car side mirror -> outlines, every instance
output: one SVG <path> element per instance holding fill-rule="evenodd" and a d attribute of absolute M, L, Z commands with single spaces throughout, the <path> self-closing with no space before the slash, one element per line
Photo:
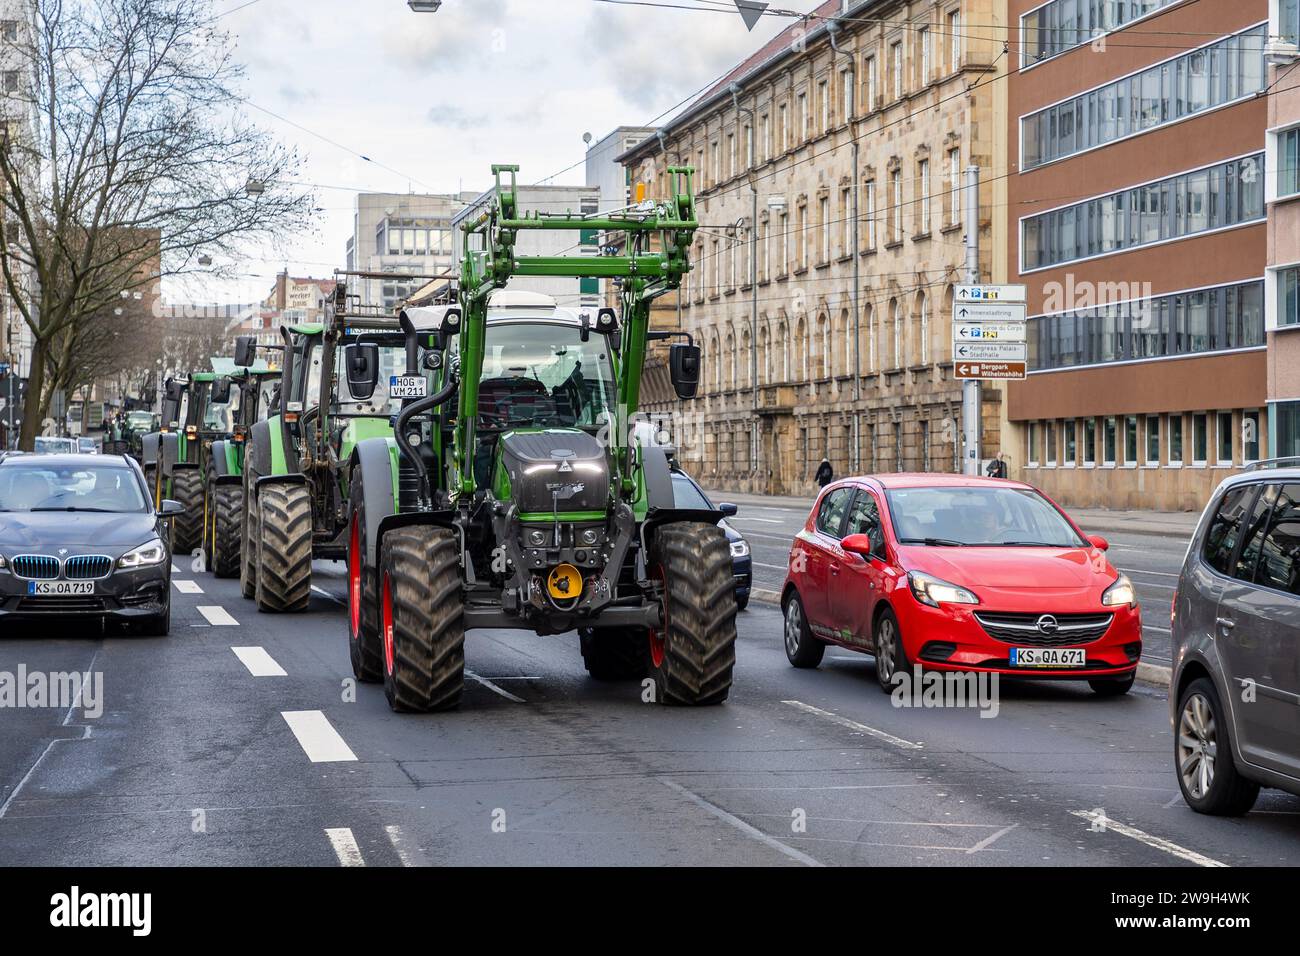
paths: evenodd
<path fill-rule="evenodd" d="M 690 399 L 696 397 L 701 371 L 701 348 L 693 344 L 677 343 L 670 346 L 669 355 L 670 378 L 679 399 Z"/>
<path fill-rule="evenodd" d="M 220 405 L 224 405 L 229 403 L 231 399 L 231 380 L 227 377 L 220 377 L 213 380 L 211 388 L 210 400 L 212 404 Z"/>
<path fill-rule="evenodd" d="M 1102 551 L 1107 551 L 1109 548 L 1109 542 L 1105 537 L 1098 535 L 1089 535 L 1088 538 L 1089 543 L 1095 548 Z"/>
<path fill-rule="evenodd" d="M 378 384 L 380 355 L 378 343 L 353 343 L 345 346 L 345 364 L 349 391 L 354 398 L 363 401 L 370 400 Z"/>
<path fill-rule="evenodd" d="M 717 505 L 717 509 L 724 517 L 734 517 L 738 512 L 738 506 L 734 503 L 724 502 Z"/>
<path fill-rule="evenodd" d="M 186 509 L 185 505 L 178 501 L 169 499 L 162 500 L 160 509 L 157 512 L 157 517 L 165 519 L 169 519 L 185 513 Z"/>
<path fill-rule="evenodd" d="M 256 336 L 237 336 L 236 341 L 234 359 L 234 365 L 241 367 L 249 367 L 254 364 L 256 351 Z"/>
<path fill-rule="evenodd" d="M 874 551 L 872 541 L 869 535 L 862 533 L 855 533 L 847 536 L 840 542 L 841 550 L 867 558 L 874 556 Z"/>

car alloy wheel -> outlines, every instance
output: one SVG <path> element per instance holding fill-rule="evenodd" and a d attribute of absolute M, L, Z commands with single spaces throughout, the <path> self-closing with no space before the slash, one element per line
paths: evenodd
<path fill-rule="evenodd" d="M 1178 766 L 1183 784 L 1188 793 L 1198 800 L 1205 799 L 1213 783 L 1217 753 L 1217 728 L 1211 703 L 1200 693 L 1193 693 L 1186 700 L 1179 720 L 1178 737 Z"/>
<path fill-rule="evenodd" d="M 788 656 L 792 658 L 798 654 L 802 633 L 803 626 L 801 608 L 799 601 L 792 599 L 787 604 L 785 617 L 784 638 Z"/>
<path fill-rule="evenodd" d="M 896 667 L 897 645 L 898 636 L 895 622 L 891 616 L 885 615 L 878 624 L 875 642 L 875 657 L 877 673 L 882 684 L 887 684 L 891 682 Z"/>

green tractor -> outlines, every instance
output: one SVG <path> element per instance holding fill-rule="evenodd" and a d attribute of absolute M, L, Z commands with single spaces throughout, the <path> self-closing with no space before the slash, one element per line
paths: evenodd
<path fill-rule="evenodd" d="M 637 439 L 641 377 L 650 341 L 685 336 L 669 350 L 669 371 L 679 398 L 694 397 L 700 374 L 700 351 L 688 335 L 648 329 L 652 300 L 677 288 L 690 268 L 688 254 L 697 224 L 689 168 L 672 168 L 673 198 L 597 217 L 519 213 L 514 166 L 493 166 L 497 184 L 490 209 L 467 225 L 457 305 L 405 311 L 400 317 L 407 340 L 405 369 L 390 379 L 390 394 L 403 397 L 393 436 L 358 442 L 351 467 L 348 546 L 349 642 L 354 673 L 360 681 L 381 681 L 395 711 L 438 711 L 457 705 L 463 692 L 465 631 L 474 628 L 517 628 L 548 636 L 578 629 L 587 670 L 597 679 L 648 677 L 659 702 L 692 705 L 719 703 L 729 694 L 735 657 L 735 615 L 730 550 L 717 510 L 676 508 L 666 449 Z M 514 275 L 619 279 L 622 310 L 570 311 L 545 298 L 506 290 Z M 627 235 L 626 255 L 531 257 L 516 254 L 516 237 L 525 230 L 620 231 Z"/>
<path fill-rule="evenodd" d="M 213 359 L 214 369 L 220 378 L 230 383 L 233 393 L 227 408 L 230 415 L 229 434 L 214 439 L 206 456 L 203 539 L 202 546 L 207 567 L 216 577 L 231 578 L 240 575 L 244 506 L 243 470 L 248 437 L 257 422 L 269 416 L 278 393 L 280 372 L 250 357 L 246 368 L 228 359 Z"/>
<path fill-rule="evenodd" d="M 230 397 L 230 382 L 210 372 L 193 372 L 187 380 L 169 379 L 164 386 L 160 432 L 145 435 L 142 440 L 142 466 L 158 507 L 164 498 L 181 502 L 185 509 L 172 523 L 172 547 L 177 554 L 190 554 L 202 545 L 205 514 L 205 475 L 207 452 L 212 441 L 226 435 Z"/>
<path fill-rule="evenodd" d="M 243 596 L 254 599 L 260 612 L 294 612 L 306 609 L 310 599 L 312 560 L 345 558 L 350 466 L 355 446 L 364 439 L 390 437 L 395 404 L 386 388 L 357 391 L 348 387 L 352 378 L 343 361 L 363 354 L 373 362 L 376 378 L 381 367 L 399 368 L 404 358 L 405 340 L 392 317 L 352 311 L 344 283 L 339 282 L 324 323 L 282 327 L 283 353 L 278 404 L 271 416 L 254 424 L 249 433 L 243 468 L 243 519 L 240 573 Z M 249 341 L 240 337 L 237 360 L 248 360 Z"/>

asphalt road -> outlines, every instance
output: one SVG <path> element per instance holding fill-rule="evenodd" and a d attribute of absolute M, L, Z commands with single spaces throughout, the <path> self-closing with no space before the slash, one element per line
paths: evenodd
<path fill-rule="evenodd" d="M 1143 615 L 1144 635 L 1143 660 L 1149 663 L 1170 666 L 1169 612 L 1175 587 L 1187 545 L 1185 540 L 1164 536 L 1084 527 L 1086 531 L 1096 531 L 1105 535 L 1110 543 L 1109 559 L 1116 567 L 1129 575 L 1136 588 Z M 747 498 L 736 516 L 728 521 L 749 540 L 753 554 L 755 587 L 779 592 L 785 577 L 791 541 L 808 518 L 808 508 L 797 508 L 774 504 L 752 504 Z M 716 502 L 730 497 L 724 493 L 710 493 Z"/>
<path fill-rule="evenodd" d="M 174 593 L 173 634 L 165 639 L 108 637 L 57 626 L 0 638 L 0 672 L 89 669 L 103 674 L 103 714 L 92 720 L 76 709 L 0 710 L 0 862 L 8 865 L 199 864 L 399 866 L 429 864 L 844 865 L 1250 865 L 1300 862 L 1300 798 L 1269 791 L 1244 820 L 1210 819 L 1190 812 L 1176 792 L 1165 694 L 1143 684 L 1123 699 L 1097 699 L 1085 687 L 1048 683 L 1001 684 L 996 717 L 968 708 L 901 709 L 876 687 L 870 657 L 832 649 L 819 671 L 795 671 L 784 659 L 778 610 L 757 603 L 740 616 L 734 694 L 723 706 L 689 711 L 642 703 L 638 683 L 596 684 L 583 671 L 574 634 L 543 639 L 523 632 L 471 631 L 466 649 L 470 678 L 462 706 L 452 714 L 393 715 L 376 685 L 351 686 L 343 618 L 341 565 L 318 564 L 312 607 L 301 616 L 263 616 L 239 596 L 237 583 L 181 571 L 203 593 Z"/>

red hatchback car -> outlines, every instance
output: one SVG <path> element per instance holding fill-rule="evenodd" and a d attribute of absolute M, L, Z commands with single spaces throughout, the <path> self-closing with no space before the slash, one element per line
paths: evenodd
<path fill-rule="evenodd" d="M 880 686 L 892 691 L 896 674 L 909 673 L 917 663 L 927 670 L 982 671 L 1031 678 L 1086 679 L 1099 695 L 1124 694 L 1132 686 L 1141 652 L 1141 618 L 1132 584 L 1107 561 L 1105 538 L 1086 536 L 1054 502 L 1028 484 L 1006 480 L 934 474 L 890 474 L 840 480 L 824 489 L 792 545 L 782 600 L 786 654 L 795 667 L 817 667 L 828 643 L 874 654 Z"/>

